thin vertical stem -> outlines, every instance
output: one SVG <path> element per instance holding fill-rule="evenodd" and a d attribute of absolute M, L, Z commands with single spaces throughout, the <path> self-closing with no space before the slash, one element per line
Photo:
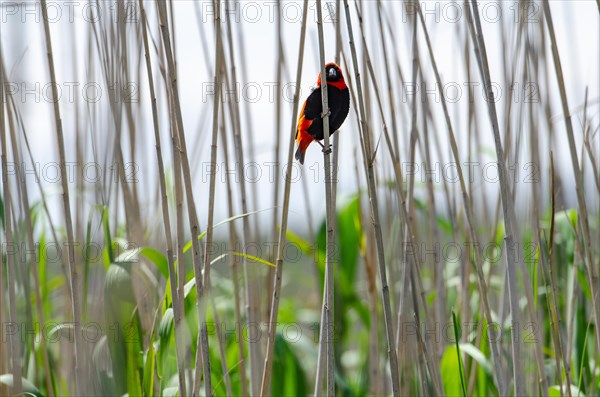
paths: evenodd
<path fill-rule="evenodd" d="M 166 242 L 166 253 L 168 266 L 169 278 L 171 282 L 172 302 L 174 313 L 174 318 L 178 317 L 180 312 L 179 299 L 174 296 L 176 290 L 175 286 L 176 274 L 174 265 L 173 246 L 170 217 L 168 205 L 168 200 L 166 188 L 164 165 L 161 147 L 157 103 L 155 91 L 148 38 L 146 13 L 143 5 L 143 1 L 139 0 L 142 24 L 142 37 L 144 46 L 145 56 L 152 110 L 155 144 L 158 167 L 159 184 L 161 200 L 161 205 Z M 178 368 L 179 381 L 184 383 L 184 358 L 178 353 L 176 357 Z M 175 338 L 176 352 L 180 352 L 179 348 L 184 343 L 179 332 L 175 332 Z"/>
<path fill-rule="evenodd" d="M 232 259 L 231 267 L 233 286 L 234 309 L 236 338 L 238 347 L 240 384 L 241 395 L 248 395 L 248 391 L 245 354 L 243 341 L 242 318 L 240 300 L 240 284 L 239 257 L 234 255 Z M 232 172 L 227 165 L 226 176 L 227 174 L 227 205 L 229 217 L 234 217 L 233 202 L 231 184 L 231 180 L 229 176 Z M 228 144 L 227 135 L 225 128 L 224 112 L 222 112 L 223 122 L 222 121 L 221 135 L 223 143 L 222 148 L 225 165 L 229 164 Z M 238 239 L 234 222 L 229 222 L 230 240 L 230 247 L 237 247 Z"/>
<path fill-rule="evenodd" d="M 477 271 L 479 291 L 483 305 L 483 309 L 484 315 L 488 324 L 493 324 L 489 302 L 487 284 L 483 272 L 483 255 L 477 243 L 477 236 L 475 231 L 473 210 L 471 200 L 467 190 L 463 170 L 458 152 L 458 148 L 455 135 L 443 90 L 440 90 L 440 97 L 448 134 L 452 154 L 456 164 L 468 227 L 468 235 L 470 244 L 473 244 L 473 250 L 475 254 L 475 266 Z M 502 370 L 499 350 L 494 338 L 490 338 L 490 345 L 492 356 L 496 385 L 500 395 L 506 395 L 505 390 L 506 386 L 503 381 Z M 426 27 L 422 13 L 417 4 L 420 23 L 423 29 L 432 66 L 438 87 L 443 87 L 440 75 L 434 55 L 428 31 Z"/>
<path fill-rule="evenodd" d="M 214 82 L 216 91 L 213 100 L 213 120 L 210 163 L 211 169 L 209 181 L 209 192 L 208 217 L 205 241 L 204 258 L 204 297 L 208 298 L 210 291 L 210 254 L 212 250 L 214 214 L 216 173 L 217 149 L 221 84 L 220 78 L 222 70 L 222 56 L 220 2 L 215 1 L 214 5 L 215 9 L 215 34 L 216 38 L 215 53 L 215 69 Z M 210 375 L 210 365 L 205 365 L 204 380 L 206 396 L 212 395 L 212 389 Z M 198 340 L 199 344 L 207 338 L 206 331 L 204 320 L 199 330 L 200 334 Z M 198 389 L 199 382 L 198 375 L 199 371 L 196 369 L 195 388 L 195 394 Z M 216 308 L 213 303 L 214 316 L 217 316 Z M 204 348 L 209 348 L 207 343 Z"/>
<path fill-rule="evenodd" d="M 325 63 L 325 56 L 323 26 L 322 9 L 322 5 L 321 0 L 316 0 L 319 49 L 319 56 L 321 67 L 321 90 L 324 143 L 325 196 L 326 196 L 326 258 L 325 263 L 326 267 L 325 274 L 326 291 L 324 295 L 323 306 L 323 310 L 325 313 L 325 321 L 327 325 L 327 331 L 326 335 L 320 334 L 320 343 L 327 343 L 327 388 L 329 396 L 335 396 L 334 365 L 335 367 L 334 356 L 333 329 L 334 323 L 334 300 L 333 296 L 334 286 L 335 241 L 334 229 L 333 225 L 335 213 L 335 204 L 332 199 L 330 144 L 329 117 L 328 94 Z"/>
<path fill-rule="evenodd" d="M 83 354 L 83 344 L 81 328 L 81 313 L 80 306 L 81 302 L 78 284 L 79 276 L 75 261 L 73 227 L 70 209 L 70 203 L 66 165 L 66 158 L 64 137 L 59 102 L 58 86 L 56 82 L 56 77 L 49 23 L 46 0 L 41 0 L 41 5 L 44 27 L 49 71 L 53 97 L 55 126 L 58 144 L 61 179 L 63 209 L 65 217 L 65 226 L 67 238 L 69 271 L 70 272 L 71 296 L 72 311 L 74 324 L 74 346 L 75 368 L 74 375 L 75 393 L 82 396 L 85 392 L 83 387 L 86 383 L 83 377 L 83 367 L 84 363 Z"/>
<path fill-rule="evenodd" d="M 5 97 L 4 88 L 4 68 L 0 66 L 0 130 L 1 152 L 1 160 L 5 223 L 5 234 L 7 247 L 12 246 L 12 228 L 11 201 L 7 170 L 7 152 L 4 110 Z M 13 384 L 12 395 L 20 395 L 22 392 L 22 379 L 20 342 L 19 333 L 10 332 L 10 335 Z M 17 314 L 16 292 L 15 291 L 17 282 L 15 276 L 14 255 L 7 252 L 6 259 L 7 257 L 9 300 L 9 315 L 10 327 L 18 327 Z M 0 60 L 3 58 L 0 53 Z"/>
<path fill-rule="evenodd" d="M 584 192 L 584 188 L 583 175 L 579 167 L 573 127 L 567 96 L 560 57 L 557 44 L 551 11 L 548 0 L 543 0 L 542 3 L 551 43 L 551 47 L 555 70 L 556 77 L 559 89 L 561 102 L 566 128 L 572 166 L 575 178 L 576 192 L 580 214 L 582 215 L 577 217 L 581 222 L 585 247 L 583 255 L 587 261 L 588 276 L 591 282 L 590 286 L 592 294 L 592 303 L 594 310 L 596 324 L 600 323 L 600 278 L 598 266 L 595 266 L 592 257 L 592 248 L 588 220 L 588 215 Z M 595 332 L 596 349 L 600 351 L 600 332 Z"/>
<path fill-rule="evenodd" d="M 175 342 L 179 341 L 176 345 L 176 353 L 178 369 L 179 393 L 182 397 L 186 396 L 185 364 L 184 325 L 183 320 L 185 315 L 183 302 L 185 270 L 185 261 L 183 253 L 183 248 L 185 241 L 183 219 L 183 199 L 181 175 L 181 155 L 176 144 L 177 139 L 175 130 L 176 128 L 173 124 L 171 127 L 171 135 L 173 156 L 175 193 L 176 221 L 177 257 L 177 274 L 173 273 L 169 278 L 172 297 L 172 303 L 174 315 L 174 320 Z"/>
<path fill-rule="evenodd" d="M 21 192 L 20 196 L 25 220 L 27 235 L 27 243 L 29 248 L 32 252 L 36 251 L 33 234 L 34 232 L 32 218 L 29 203 L 29 194 L 25 178 L 17 171 L 17 182 Z M 38 263 L 34 260 L 29 266 L 33 275 L 34 285 L 34 294 L 36 301 L 36 307 L 37 321 L 41 324 L 45 324 L 45 319 L 43 311 L 43 305 L 39 277 Z M 40 350 L 45 384 L 47 392 L 50 397 L 54 395 L 47 345 L 45 338 L 41 338 L 40 343 Z M 21 164 L 20 153 L 17 143 L 17 137 L 13 118 L 9 118 L 9 130 L 13 153 L 13 159 L 16 164 Z M 14 103 L 10 102 L 12 110 L 15 111 Z M 0 65 L 0 66 L 4 71 L 4 65 Z M 23 270 L 27 268 L 22 266 Z M 23 265 L 27 265 L 24 261 Z"/>
<path fill-rule="evenodd" d="M 200 359 L 204 370 L 204 376 L 205 392 L 207 396 L 212 394 L 208 340 L 206 329 L 205 312 L 200 303 L 204 297 L 204 288 L 200 263 L 200 246 L 198 239 L 200 228 L 193 193 L 191 174 L 182 115 L 178 86 L 177 74 L 167 19 L 166 3 L 162 2 L 157 3 L 159 14 L 160 25 L 168 68 L 169 84 L 172 96 L 173 108 L 175 115 L 175 135 L 176 139 L 173 143 L 180 155 L 183 179 L 185 190 L 189 222 L 192 240 L 192 258 L 197 296 L 196 306 L 198 313 L 198 352 L 195 365 L 196 371 L 193 389 L 194 394 L 198 393 L 200 380 L 198 374 Z M 204 272 L 208 272 L 209 264 L 205 263 Z M 179 274 L 180 279 L 186 274 Z"/>
<path fill-rule="evenodd" d="M 500 189 L 505 229 L 505 244 L 507 256 L 506 261 L 509 291 L 509 301 L 513 326 L 511 330 L 513 337 L 511 338 L 514 382 L 514 392 L 516 396 L 525 395 L 525 387 L 520 342 L 514 327 L 520 325 L 520 312 L 518 290 L 518 280 L 513 235 L 514 231 L 511 214 L 514 205 L 511 196 L 511 191 L 507 178 L 508 172 L 506 164 L 504 151 L 501 140 L 497 113 L 487 56 L 487 52 L 482 31 L 478 8 L 476 1 L 471 1 L 473 19 L 468 19 L 470 23 L 474 22 L 475 27 L 473 31 L 477 40 L 474 44 L 478 49 L 479 63 L 484 81 L 489 114 L 492 126 L 499 170 Z"/>
<path fill-rule="evenodd" d="M 377 248 L 377 253 L 382 292 L 382 298 L 384 309 L 384 319 L 388 344 L 388 350 L 392 383 L 392 392 L 394 396 L 399 396 L 399 375 L 397 358 L 394 341 L 393 320 L 391 310 L 389 287 L 387 280 L 385 261 L 383 238 L 379 216 L 374 168 L 374 155 L 369 135 L 361 79 L 358 66 L 358 59 L 353 34 L 349 8 L 348 0 L 344 0 L 344 5 L 351 51 L 352 58 L 356 80 L 357 94 L 359 104 L 360 116 L 360 121 L 362 125 L 365 156 L 365 168 L 367 172 L 368 190 L 371 208 L 371 213 Z"/>
<path fill-rule="evenodd" d="M 287 162 L 284 191 L 283 205 L 277 250 L 277 258 L 273 292 L 270 314 L 267 347 L 265 358 L 261 387 L 261 396 L 268 396 L 271 382 L 272 364 L 273 355 L 280 297 L 283 268 L 283 259 L 287 228 L 290 197 L 291 188 L 293 153 L 296 130 L 296 122 L 295 115 L 297 114 L 299 105 L 300 86 L 304 53 L 304 48 L 306 33 L 306 27 L 308 8 L 308 0 L 304 1 L 297 71 L 290 136 L 288 147 Z"/>
<path fill-rule="evenodd" d="M 237 99 L 239 94 L 236 67 L 233 44 L 232 24 L 230 17 L 230 13 L 227 13 L 227 34 L 229 46 L 229 60 L 231 63 L 231 79 L 229 88 L 229 92 L 234 94 L 229 99 L 234 101 L 231 114 L 233 133 L 233 137 L 236 160 L 238 164 L 237 169 L 237 174 L 240 181 L 240 200 L 243 213 L 248 213 L 248 198 L 246 182 L 246 178 L 244 172 L 244 153 L 241 132 L 241 119 L 239 105 Z M 256 268 L 248 265 L 247 260 L 243 258 L 243 265 L 245 280 L 246 305 L 247 323 L 254 326 L 258 324 L 260 313 L 260 303 L 258 296 L 257 281 L 258 277 Z M 250 367 L 250 391 L 252 396 L 260 394 L 261 378 L 261 346 L 259 340 L 248 340 L 249 359 Z M 243 222 L 243 244 L 249 244 L 251 237 L 250 223 L 248 217 L 244 217 Z M 245 251 L 246 245 L 241 249 Z"/>

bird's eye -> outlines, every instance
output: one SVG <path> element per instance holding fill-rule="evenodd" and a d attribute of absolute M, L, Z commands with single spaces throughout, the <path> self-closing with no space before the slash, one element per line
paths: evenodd
<path fill-rule="evenodd" d="M 337 72 L 335 68 L 330 68 L 327 75 L 329 81 L 330 80 L 337 79 Z"/>

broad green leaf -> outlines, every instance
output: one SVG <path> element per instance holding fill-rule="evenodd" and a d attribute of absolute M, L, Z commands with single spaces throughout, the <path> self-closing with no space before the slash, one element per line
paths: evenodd
<path fill-rule="evenodd" d="M 272 390 L 271 392 L 273 396 L 290 396 L 292 395 L 303 396 L 308 394 L 307 383 L 306 376 L 299 359 L 294 352 L 290 343 L 277 332 L 275 339 L 273 358 Z"/>
<path fill-rule="evenodd" d="M 170 346 L 173 333 L 174 313 L 172 308 L 167 308 L 159 325 L 158 331 L 158 335 L 157 364 L 157 373 L 159 378 L 163 378 L 167 375 L 166 371 L 167 361 L 170 351 Z"/>
<path fill-rule="evenodd" d="M 336 245 L 337 269 L 335 273 L 334 302 L 334 327 L 339 342 L 335 344 L 335 352 L 336 360 L 339 361 L 342 351 L 341 346 L 346 340 L 352 329 L 356 329 L 355 325 L 351 323 L 355 319 L 350 315 L 352 307 L 359 315 L 360 320 L 368 326 L 370 322 L 369 311 L 359 298 L 356 291 L 357 278 L 360 249 L 363 243 L 364 235 L 360 217 L 360 202 L 358 196 L 352 196 L 343 204 L 338 207 Z M 326 240 L 326 226 L 324 220 L 319 230 L 316 243 L 316 258 L 321 280 L 324 280 Z M 340 368 L 340 377 L 345 378 L 344 369 Z"/>
<path fill-rule="evenodd" d="M 211 365 L 211 370 L 212 388 L 214 396 L 224 396 L 228 395 L 225 382 L 220 353 L 218 348 L 214 347 L 211 345 L 209 349 Z M 228 363 L 225 363 L 226 368 Z"/>
<path fill-rule="evenodd" d="M 584 379 L 592 379 L 592 371 L 590 361 L 589 359 L 588 346 L 589 333 L 592 321 L 585 313 L 585 301 L 581 300 L 576 306 L 575 319 L 574 351 L 575 359 L 577 364 L 574 369 L 574 374 L 578 377 L 572 379 L 578 379 L 577 383 L 582 390 L 585 390 L 585 384 Z"/>
<path fill-rule="evenodd" d="M 491 361 L 487 359 L 483 353 L 477 347 L 472 344 L 468 343 L 460 343 L 459 346 L 461 351 L 466 354 L 470 356 L 484 369 L 487 374 L 492 375 L 493 368 Z"/>
<path fill-rule="evenodd" d="M 436 221 L 440 230 L 444 232 L 447 236 L 452 236 L 454 232 L 454 226 L 450 220 L 446 218 L 438 216 L 437 218 L 436 216 Z"/>
<path fill-rule="evenodd" d="M 453 326 L 454 332 L 455 342 L 459 372 L 460 375 L 461 389 L 463 397 L 467 396 L 466 388 L 466 384 L 464 364 L 462 359 L 460 347 L 459 342 L 459 334 L 457 322 L 455 313 L 452 311 Z"/>
<path fill-rule="evenodd" d="M 548 389 L 548 396 L 551 397 L 562 397 L 562 395 L 566 395 L 566 385 L 563 385 L 563 394 L 561 394 L 561 386 L 559 385 L 553 385 L 555 386 L 550 386 Z M 578 387 L 574 385 L 570 385 L 570 388 L 571 396 L 576 397 L 585 397 L 585 395 Z"/>
<path fill-rule="evenodd" d="M 288 229 L 286 231 L 286 237 L 288 241 L 298 247 L 300 251 L 306 255 L 312 255 L 313 251 L 313 248 L 311 244 L 307 241 L 298 236 Z"/>
<path fill-rule="evenodd" d="M 446 397 L 447 396 L 462 396 L 461 378 L 458 358 L 457 354 L 460 354 L 455 346 L 448 346 L 443 354 L 441 362 L 441 369 L 442 381 Z"/>
<path fill-rule="evenodd" d="M 142 394 L 143 361 L 142 352 L 142 338 L 141 325 L 131 278 L 131 265 L 114 263 L 109 266 L 105 279 L 104 291 L 105 295 L 104 313 L 106 322 L 111 328 L 112 336 L 107 340 L 111 358 L 113 379 L 115 386 L 115 392 L 120 395 L 127 393 L 131 396 Z"/>
<path fill-rule="evenodd" d="M 339 255 L 339 281 L 341 290 L 345 296 L 349 295 L 355 291 L 355 282 L 358 265 L 359 247 L 361 242 L 362 232 L 359 203 L 358 197 L 353 197 L 347 205 L 338 212 L 338 238 L 337 243 Z"/>
<path fill-rule="evenodd" d="M 118 263 L 137 262 L 139 259 L 139 254 L 145 257 L 152 262 L 167 280 L 169 276 L 168 271 L 168 261 L 166 257 L 159 251 L 153 248 L 149 247 L 143 247 L 139 248 L 136 248 L 124 251 L 116 258 L 115 262 Z"/>
<path fill-rule="evenodd" d="M 98 343 L 96 343 L 93 350 L 91 359 L 92 359 L 93 366 L 96 370 L 98 382 L 98 387 L 97 392 L 101 395 L 115 395 L 115 383 L 112 376 L 110 376 L 110 356 L 106 353 L 108 349 L 108 337 L 112 337 L 109 335 L 103 335 L 100 339 Z"/>
<path fill-rule="evenodd" d="M 338 267 L 340 271 L 335 274 L 340 277 L 337 288 L 344 296 L 348 295 L 354 291 L 355 278 L 358 265 L 359 248 L 362 240 L 362 227 L 360 221 L 360 210 L 358 196 L 353 196 L 346 205 L 340 207 L 338 211 L 337 233 L 336 238 L 335 250 L 338 262 Z M 325 221 L 322 221 L 317 238 L 317 260 L 322 273 L 324 271 L 324 267 L 326 247 L 326 228 Z"/>
<path fill-rule="evenodd" d="M 120 300 L 135 304 L 135 298 L 132 286 L 130 271 L 125 265 L 118 264 L 114 264 L 109 267 L 105 277 L 105 290 L 113 296 Z"/>
<path fill-rule="evenodd" d="M 178 396 L 179 388 L 177 387 L 168 387 L 163 390 L 163 397 L 176 397 Z"/>
<path fill-rule="evenodd" d="M 23 394 L 31 396 L 32 395 L 38 397 L 44 396 L 35 385 L 23 377 L 22 379 Z M 13 374 L 4 374 L 0 376 L 0 383 L 4 384 L 10 387 L 13 387 Z"/>
<path fill-rule="evenodd" d="M 48 341 L 53 341 L 60 340 L 61 337 L 56 334 L 61 331 L 65 329 L 71 330 L 68 332 L 73 332 L 74 326 L 73 324 L 58 324 L 50 328 L 50 329 L 47 334 L 46 337 Z"/>

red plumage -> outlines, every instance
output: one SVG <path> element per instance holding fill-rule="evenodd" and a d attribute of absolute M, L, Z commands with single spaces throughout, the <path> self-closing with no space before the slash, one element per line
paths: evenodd
<path fill-rule="evenodd" d="M 303 164 L 306 151 L 309 145 L 315 140 L 320 141 L 324 139 L 322 111 L 321 86 L 321 74 L 319 74 L 316 87 L 311 93 L 304 103 L 298 119 L 296 141 L 298 147 L 295 154 L 296 160 Z M 350 102 L 350 97 L 348 88 L 345 83 L 341 68 L 336 64 L 332 62 L 326 65 L 326 75 L 328 95 L 328 104 L 330 109 L 329 124 L 330 136 L 334 134 L 341 126 L 348 115 Z"/>

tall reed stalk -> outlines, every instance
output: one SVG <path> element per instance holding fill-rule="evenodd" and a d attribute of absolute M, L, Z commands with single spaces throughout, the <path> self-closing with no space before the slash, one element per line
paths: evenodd
<path fill-rule="evenodd" d="M 575 142 L 571 112 L 569 106 L 563 74 L 561 60 L 558 50 L 555 31 L 549 1 L 542 1 L 542 5 L 550 39 L 552 56 L 556 78 L 560 94 L 561 105 L 565 122 L 571 162 L 575 179 L 576 194 L 578 203 L 583 234 L 583 241 L 585 246 L 583 255 L 586 260 L 588 276 L 592 293 L 592 302 L 596 324 L 600 324 L 600 272 L 592 257 L 592 247 L 588 219 L 588 214 L 584 191 L 583 174 L 580 169 Z M 600 352 L 600 332 L 595 332 L 596 349 Z M 600 0 L 598 3 L 600 10 Z"/>
<path fill-rule="evenodd" d="M 171 42 L 171 35 L 167 20 L 166 3 L 157 3 L 160 19 L 161 30 L 168 68 L 169 84 L 172 97 L 176 136 L 177 140 L 173 142 L 176 150 L 180 152 L 182 172 L 188 212 L 188 219 L 191 232 L 192 244 L 192 258 L 197 296 L 196 304 L 198 315 L 198 353 L 195 362 L 196 373 L 194 379 L 193 394 L 197 396 L 200 385 L 199 369 L 201 364 L 204 369 L 204 383 L 206 396 L 212 395 L 208 338 L 205 319 L 204 292 L 205 288 L 200 263 L 201 250 L 198 240 L 200 229 L 193 193 L 191 172 L 188 155 L 178 86 L 177 73 Z M 185 273 L 179 273 L 180 280 L 185 278 Z M 180 281 L 181 294 L 184 290 Z M 204 271 L 208 271 L 206 262 Z M 184 270 L 182 262 L 179 267 Z M 182 300 L 183 294 L 179 299 Z"/>
<path fill-rule="evenodd" d="M 500 192 L 502 201 L 503 217 L 505 225 L 505 244 L 507 256 L 506 261 L 509 290 L 509 301 L 513 326 L 511 330 L 512 357 L 514 390 L 515 395 L 525 395 L 525 389 L 521 345 L 517 332 L 514 327 L 520 325 L 521 321 L 518 291 L 518 278 L 516 266 L 514 231 L 513 221 L 511 214 L 514 210 L 514 203 L 512 199 L 510 186 L 507 179 L 508 171 L 505 160 L 505 154 L 501 140 L 498 119 L 490 73 L 486 48 L 480 21 L 478 6 L 476 2 L 471 0 L 473 21 L 475 26 L 473 31 L 477 40 L 474 44 L 478 49 L 479 64 L 483 77 L 490 120 L 492 125 L 497 159 L 499 166 Z"/>
<path fill-rule="evenodd" d="M 243 342 L 242 315 L 240 293 L 240 281 L 241 275 L 239 267 L 239 256 L 233 256 L 231 264 L 231 269 L 233 289 L 234 308 L 235 330 L 238 348 L 238 369 L 240 377 L 240 390 L 242 395 L 248 395 L 248 390 L 246 368 L 246 355 Z M 222 142 L 222 148 L 225 164 L 229 164 L 228 143 L 227 132 L 225 129 L 225 122 L 223 121 L 223 127 L 221 132 Z M 226 183 L 227 183 L 227 206 L 229 217 L 233 217 L 234 215 L 231 180 L 228 176 Z M 234 223 L 230 221 L 229 230 L 229 240 L 232 247 L 237 247 L 239 244 L 236 228 Z M 227 165 L 227 173 L 229 176 L 232 172 Z M 224 113 L 222 112 L 224 118 Z"/>
<path fill-rule="evenodd" d="M 139 5 L 141 14 L 142 28 L 142 38 L 144 46 L 145 59 L 147 76 L 152 109 L 152 117 L 157 160 L 160 195 L 161 206 L 166 244 L 166 255 L 168 267 L 170 286 L 173 298 L 172 303 L 174 318 L 181 318 L 181 314 L 183 310 L 179 297 L 175 295 L 177 291 L 176 283 L 177 277 L 174 264 L 173 246 L 173 242 L 166 184 L 165 179 L 166 178 L 160 137 L 159 119 L 157 106 L 157 102 L 154 84 L 151 58 L 148 40 L 147 22 L 146 12 L 143 4 L 143 0 L 139 0 Z M 180 332 L 175 331 L 175 336 L 176 354 L 178 373 L 179 386 L 183 393 L 185 385 L 185 361 L 182 355 L 182 347 L 184 342 Z"/>
<path fill-rule="evenodd" d="M 289 210 L 292 175 L 293 153 L 296 131 L 296 114 L 298 113 L 301 77 L 304 55 L 308 9 L 308 0 L 304 0 L 300 38 L 295 91 L 294 95 L 292 116 L 288 147 L 283 202 L 277 247 L 277 258 L 274 279 L 273 294 L 270 308 L 270 312 L 267 347 L 265 357 L 261 387 L 261 396 L 266 396 L 270 395 L 271 380 L 273 361 L 273 353 L 274 349 L 281 290 L 281 286 L 283 274 L 284 253 L 286 238 Z"/>
<path fill-rule="evenodd" d="M 35 305 L 38 324 L 45 324 L 45 316 L 43 312 L 43 303 L 41 295 L 38 261 L 33 260 L 29 267 L 33 276 L 34 283 L 33 294 L 35 297 Z M 45 338 L 41 338 L 40 345 L 41 365 L 43 369 L 45 384 L 49 396 L 53 397 L 54 393 L 54 389 L 52 385 L 52 377 L 50 367 L 48 349 L 48 344 Z M 14 117 L 9 117 L 9 129 L 11 140 L 14 163 L 18 164 L 22 164 L 20 151 L 18 145 L 18 140 L 16 130 L 15 121 L 17 113 L 13 101 L 5 101 L 8 105 L 7 110 L 11 110 Z M 34 231 L 31 211 L 24 211 L 27 245 L 32 252 L 36 252 L 36 246 L 33 235 Z M 28 187 L 22 174 L 18 171 L 17 176 L 17 184 L 22 208 L 29 208 L 29 194 Z M 5 75 L 5 67 L 0 62 L 0 67 Z M 0 98 L 2 97 L 0 92 Z"/>
<path fill-rule="evenodd" d="M 379 211 L 377 199 L 377 193 L 375 181 L 374 164 L 375 159 L 368 129 L 364 100 L 362 89 L 362 83 L 359 71 L 357 53 L 353 35 L 351 19 L 348 1 L 344 0 L 345 13 L 356 84 L 357 95 L 359 104 L 361 130 L 362 132 L 361 137 L 364 143 L 364 164 L 367 175 L 368 191 L 370 203 L 372 223 L 374 229 L 377 248 L 377 254 L 382 292 L 382 298 L 384 310 L 384 319 L 388 344 L 387 348 L 389 357 L 392 382 L 392 392 L 394 396 L 399 396 L 399 375 L 397 358 L 394 340 L 393 320 L 391 310 L 390 296 L 386 270 L 383 238 L 379 216 Z"/>
<path fill-rule="evenodd" d="M 235 159 L 237 163 L 237 175 L 239 179 L 240 198 L 242 213 L 249 213 L 249 197 L 246 179 L 243 169 L 245 154 L 244 154 L 241 131 L 240 109 L 237 100 L 233 100 L 231 119 Z M 244 256 L 242 262 L 245 284 L 246 312 L 246 321 L 249 326 L 254 326 L 258 323 L 260 315 L 260 303 L 258 297 L 258 278 L 257 269 L 250 265 Z M 259 395 L 261 383 L 261 360 L 260 341 L 248 338 L 250 377 L 250 395 Z M 234 99 L 239 97 L 237 74 L 233 47 L 230 15 L 227 13 L 227 32 L 229 47 L 230 77 L 228 89 Z M 250 223 L 247 217 L 243 217 L 243 221 L 241 244 L 243 252 L 252 240 L 252 232 Z"/>
<path fill-rule="evenodd" d="M 1 152 L 1 161 L 4 205 L 5 229 L 5 234 L 7 247 L 13 246 L 12 227 L 11 198 L 7 170 L 8 163 L 5 124 L 5 108 L 4 79 L 4 67 L 0 67 L 0 110 L 0 130 Z M 11 345 L 11 361 L 13 384 L 12 393 L 19 396 L 23 391 L 22 378 L 20 340 L 19 333 L 14 331 L 9 333 L 9 338 Z M 9 319 L 10 323 L 9 327 L 13 328 L 19 324 L 18 319 L 16 296 L 15 290 L 17 285 L 13 252 L 6 255 L 7 265 L 7 279 L 9 294 Z M 0 53 L 0 63 L 3 65 L 2 53 Z M 3 294 L 3 283 L 0 287 Z"/>
<path fill-rule="evenodd" d="M 321 67 L 321 95 L 323 112 L 321 116 L 323 120 L 324 146 L 325 195 L 326 207 L 326 247 L 325 270 L 325 281 L 326 285 L 323 302 L 323 310 L 325 314 L 326 334 L 320 334 L 320 344 L 326 343 L 327 349 L 327 388 L 329 397 L 335 395 L 335 389 L 334 372 L 335 368 L 334 349 L 334 338 L 335 334 L 334 325 L 334 289 L 335 243 L 334 217 L 336 216 L 335 202 L 333 202 L 332 191 L 331 155 L 329 121 L 329 109 L 327 89 L 326 69 L 323 26 L 322 5 L 321 0 L 317 0 L 316 4 L 317 12 L 317 21 L 319 48 L 319 56 Z"/>
<path fill-rule="evenodd" d="M 210 290 L 210 266 L 213 238 L 214 211 L 215 203 L 216 164 L 217 158 L 217 144 L 219 128 L 219 113 L 221 94 L 222 55 L 220 2 L 215 0 L 215 17 L 214 21 L 215 25 L 215 37 L 216 41 L 215 50 L 215 64 L 214 73 L 215 94 L 213 100 L 213 118 L 210 165 L 211 169 L 209 181 L 209 190 L 208 219 L 205 239 L 204 260 L 204 271 L 203 276 L 204 294 L 203 298 L 209 298 Z M 204 376 L 205 392 L 207 396 L 212 395 L 212 385 L 210 377 L 210 366 L 207 355 L 205 361 L 206 363 Z M 204 347 L 208 354 L 208 337 L 206 333 L 206 326 L 203 320 L 203 324 L 199 333 L 198 342 L 201 343 L 206 340 Z M 200 371 L 196 370 L 196 374 L 194 395 L 197 395 L 199 380 L 198 375 Z M 214 316 L 218 319 L 215 306 L 213 303 Z"/>
<path fill-rule="evenodd" d="M 445 120 L 452 153 L 454 160 L 456 164 L 468 227 L 468 235 L 469 241 L 473 246 L 473 250 L 475 254 L 475 265 L 478 277 L 478 285 L 481 298 L 483 305 L 483 312 L 488 324 L 493 324 L 493 320 L 488 295 L 488 284 L 483 273 L 483 256 L 478 244 L 474 244 L 477 242 L 477 235 L 475 231 L 475 220 L 471 200 L 466 187 L 465 179 L 459 155 L 454 131 L 444 93 L 440 92 L 441 103 Z M 494 339 L 490 338 L 490 345 L 494 367 L 495 380 L 500 395 L 504 395 L 506 386 L 503 381 L 500 353 Z M 438 87 L 443 87 L 440 75 L 434 55 L 429 36 L 422 13 L 418 7 L 419 19 L 423 28 L 430 58 Z"/>
<path fill-rule="evenodd" d="M 49 22 L 47 4 L 46 0 L 41 0 L 42 18 L 43 18 L 48 65 L 54 103 L 54 118 L 59 156 L 60 171 L 61 177 L 62 199 L 65 223 L 67 252 L 69 267 L 72 312 L 74 324 L 74 344 L 73 344 L 75 363 L 74 382 L 74 389 L 76 394 L 83 395 L 86 382 L 84 375 L 85 360 L 83 354 L 85 349 L 83 342 L 81 328 L 81 300 L 79 290 L 79 273 L 75 261 L 73 226 L 71 212 L 66 163 L 65 143 L 59 102 L 58 87 L 56 77 Z"/>
<path fill-rule="evenodd" d="M 0 355 L 0 395 L 130 395 L 371 395 L 594 395 L 600 378 L 596 370 L 600 345 L 600 272 L 597 258 L 599 174 L 597 90 L 578 61 L 581 49 L 597 42 L 563 16 L 558 21 L 554 2 L 498 4 L 498 23 L 490 23 L 490 9 L 472 0 L 443 8 L 408 0 L 401 2 L 308 1 L 259 5 L 233 0 L 202 2 L 119 0 L 113 6 L 99 0 L 87 2 L 82 20 L 74 3 L 74 21 L 56 4 L 43 0 L 38 3 L 40 32 L 28 28 L 34 16 L 30 6 L 1 1 L 0 100 L 1 223 L 0 324 L 6 324 Z M 305 61 L 323 67 L 331 59 L 343 67 L 353 110 L 339 135 L 325 130 L 324 169 L 296 164 L 292 158 Z M 564 9 L 590 22 L 597 5 L 584 2 Z M 44 62 L 35 69 L 39 52 L 20 48 L 19 35 L 40 43 Z M 322 78 L 323 120 L 328 127 L 327 80 Z M 97 103 L 89 100 L 96 82 L 103 91 Z M 576 40 L 567 58 L 557 46 Z M 136 337 L 135 343 L 115 343 L 114 337 Z M 460 18 L 449 25 L 450 11 L 461 10 Z M 441 58 L 453 48 L 460 54 L 449 60 Z M 265 202 L 274 208 L 257 216 Z M 272 34 L 255 43 L 263 29 Z M 120 311 L 116 324 L 107 314 Z M 293 328 L 300 329 L 299 340 L 293 340 Z M 95 325 L 103 327 L 93 340 Z M 220 247 L 230 250 L 217 257 Z"/>

